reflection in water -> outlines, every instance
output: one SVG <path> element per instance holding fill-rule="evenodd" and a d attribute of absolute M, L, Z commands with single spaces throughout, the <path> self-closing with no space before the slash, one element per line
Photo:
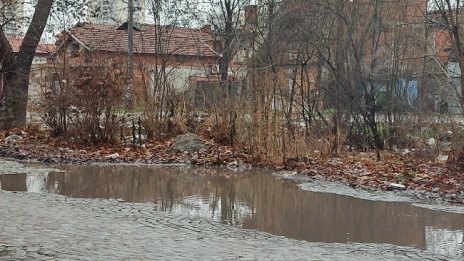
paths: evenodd
<path fill-rule="evenodd" d="M 440 254 L 451 256 L 464 256 L 464 234 L 462 231 L 458 231 L 443 229 L 438 229 L 431 227 L 426 227 L 426 247 L 430 250 L 435 253 Z"/>
<path fill-rule="evenodd" d="M 47 183 L 49 173 L 40 173 L 32 175 L 21 174 L 7 175 L 0 175 L 0 189 L 11 191 L 24 191 L 38 193 L 45 192 L 52 193 L 56 193 L 57 185 L 56 183 L 54 187 Z"/>
<path fill-rule="evenodd" d="M 464 215 L 441 212 L 414 206 L 408 203 L 368 201 L 340 195 L 302 191 L 294 182 L 278 180 L 274 177 L 253 171 L 238 174 L 223 170 L 184 168 L 121 166 L 76 166 L 67 168 L 65 173 L 51 173 L 47 175 L 0 175 L 1 189 L 9 190 L 56 193 L 72 197 L 113 198 L 129 202 L 153 202 L 159 211 L 169 211 L 182 215 L 191 215 L 204 217 L 248 229 L 255 229 L 292 238 L 317 242 L 331 242 L 388 243 L 405 246 L 412 246 L 440 253 L 464 256 Z"/>

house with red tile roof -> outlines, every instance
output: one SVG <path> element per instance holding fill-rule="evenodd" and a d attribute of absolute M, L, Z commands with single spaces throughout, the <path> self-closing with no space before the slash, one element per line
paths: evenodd
<path fill-rule="evenodd" d="M 41 91 L 45 85 L 45 76 L 48 71 L 50 66 L 51 58 L 55 50 L 56 46 L 53 44 L 39 43 L 38 48 L 37 46 L 35 57 L 34 57 L 30 75 L 29 78 L 29 100 L 36 100 L 39 98 Z M 19 53 L 21 45 L 24 39 L 22 36 L 7 35 L 7 38 L 11 46 L 14 53 Z"/>
<path fill-rule="evenodd" d="M 36 56 L 44 56 L 48 57 L 49 56 L 55 51 L 56 47 L 54 44 L 40 43 L 38 44 L 36 51 Z M 7 38 L 11 46 L 14 53 L 18 53 L 19 51 L 24 38 L 20 36 L 7 36 Z"/>
<path fill-rule="evenodd" d="M 193 57 L 202 59 L 205 58 L 217 58 L 219 54 L 212 49 L 213 39 L 212 34 L 205 30 L 171 26 L 159 26 L 147 24 L 140 26 L 136 26 L 134 34 L 134 53 L 137 55 L 163 55 Z M 128 49 L 128 34 L 126 28 L 126 24 L 120 25 L 113 25 L 84 23 L 76 26 L 70 30 L 69 35 L 76 43 L 80 44 L 82 48 L 92 52 L 127 53 Z"/>
<path fill-rule="evenodd" d="M 138 91 L 146 91 L 154 89 L 156 73 L 161 67 L 166 71 L 170 86 L 179 91 L 187 90 L 195 76 L 202 77 L 218 74 L 216 69 L 220 55 L 214 49 L 215 39 L 209 30 L 195 29 L 173 26 L 159 26 L 146 24 L 134 27 L 133 47 L 134 79 L 134 88 L 138 88 Z M 126 67 L 128 63 L 128 39 L 127 24 L 117 25 L 84 23 L 80 23 L 69 30 L 58 35 L 57 46 L 57 62 L 66 67 L 71 74 L 91 65 L 101 64 L 102 66 L 110 64 L 119 63 L 122 67 Z"/>

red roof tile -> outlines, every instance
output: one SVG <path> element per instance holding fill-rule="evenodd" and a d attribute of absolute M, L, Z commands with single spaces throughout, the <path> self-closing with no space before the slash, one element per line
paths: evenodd
<path fill-rule="evenodd" d="M 211 34 L 199 29 L 194 29 L 170 26 L 164 26 L 144 25 L 140 30 L 134 31 L 134 53 L 143 54 L 169 54 L 191 56 L 218 57 L 218 55 L 211 47 L 213 39 Z M 89 24 L 85 24 L 72 28 L 71 35 L 91 50 L 96 50 L 114 52 L 127 52 L 128 48 L 128 35 L 126 29 L 118 30 L 116 25 Z M 161 34 L 161 40 L 156 41 L 157 37 Z"/>
<path fill-rule="evenodd" d="M 38 48 L 37 46 L 36 53 L 39 54 L 49 54 L 53 53 L 56 49 L 56 45 L 54 44 L 49 44 L 39 43 Z"/>
<path fill-rule="evenodd" d="M 7 38 L 12 48 L 13 52 L 17 53 L 19 51 L 24 38 L 19 36 L 7 36 Z M 36 54 L 50 54 L 55 50 L 56 46 L 53 44 L 49 44 L 39 43 L 36 50 Z"/>
<path fill-rule="evenodd" d="M 20 49 L 20 47 L 22 43 L 23 38 L 21 37 L 13 37 L 7 36 L 8 41 L 10 44 L 12 48 L 13 52 L 18 53 Z"/>

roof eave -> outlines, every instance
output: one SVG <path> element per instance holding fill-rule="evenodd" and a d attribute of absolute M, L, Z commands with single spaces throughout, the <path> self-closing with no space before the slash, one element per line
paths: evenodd
<path fill-rule="evenodd" d="M 78 37 L 73 34 L 69 35 L 71 36 L 71 38 L 75 40 L 75 41 L 86 49 L 90 51 L 90 47 L 88 47 L 85 43 L 78 39 Z"/>

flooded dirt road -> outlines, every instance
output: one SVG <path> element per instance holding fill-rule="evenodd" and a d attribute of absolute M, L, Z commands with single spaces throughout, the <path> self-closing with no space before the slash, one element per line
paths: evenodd
<path fill-rule="evenodd" d="M 0 161 L 0 187 L 0 259 L 49 259 L 118 260 L 191 259 L 212 260 L 224 259 L 301 260 L 462 260 L 464 256 L 464 215 L 421 208 L 405 202 L 385 202 L 366 200 L 335 194 L 304 191 L 293 181 L 287 181 L 256 171 L 237 173 L 227 170 L 198 169 L 182 167 L 98 166 L 66 166 L 63 172 L 36 171 Z"/>

